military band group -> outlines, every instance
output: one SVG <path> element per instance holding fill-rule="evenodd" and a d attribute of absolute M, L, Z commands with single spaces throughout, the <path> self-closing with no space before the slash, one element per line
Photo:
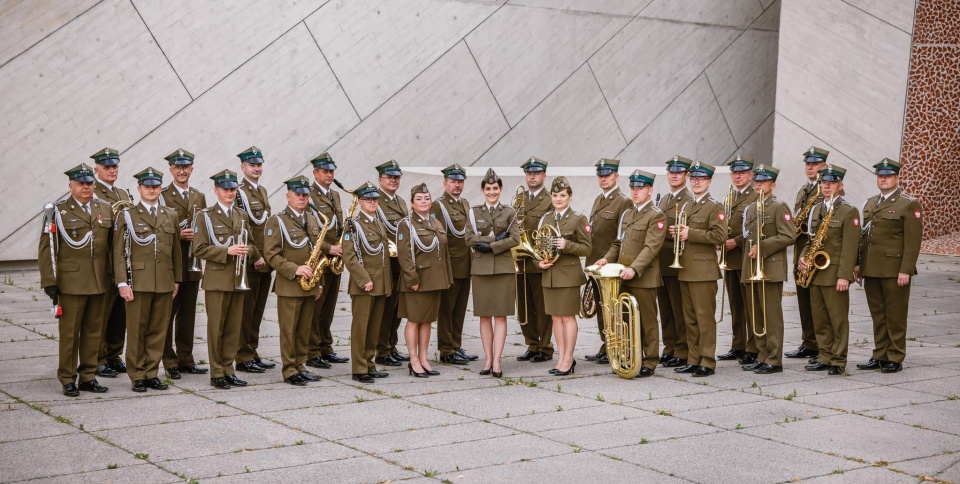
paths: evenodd
<path fill-rule="evenodd" d="M 622 361 L 623 340 L 610 326 L 611 312 L 619 312 L 583 267 L 616 269 L 623 295 L 635 302 L 636 314 L 630 321 L 639 343 L 631 376 L 651 377 L 659 366 L 700 378 L 715 374 L 718 360 L 736 360 L 742 370 L 764 375 L 783 371 L 782 357 L 808 359 L 805 369 L 841 376 L 847 369 L 850 285 L 862 282 L 874 323 L 873 357 L 855 366 L 860 370 L 900 371 L 904 360 L 909 296 L 921 240 L 922 208 L 899 188 L 900 164 L 887 158 L 874 165 L 879 192 L 857 209 L 843 197 L 844 168 L 827 162 L 828 151 L 813 146 L 801 156 L 807 178 L 792 207 L 775 196 L 779 169 L 741 155 L 728 162 L 732 185 L 721 201 L 709 194 L 716 166 L 679 156 L 666 161 L 667 194 L 653 194 L 656 175 L 639 169 L 629 175 L 629 196 L 619 191 L 619 160 L 601 159 L 595 164 L 599 190 L 588 216 L 570 208 L 574 190 L 562 175 L 547 183 L 548 161 L 533 157 L 522 163 L 526 183 L 504 201 L 502 179 L 490 168 L 479 183 L 484 201 L 472 206 L 462 197 L 467 171 L 457 163 L 443 169 L 443 193 L 434 199 L 426 183 L 411 187 L 409 200 L 401 194 L 402 167 L 392 160 L 377 166 L 377 185 L 367 182 L 349 191 L 335 178 L 336 164 L 327 152 L 311 160 L 313 180 L 299 175 L 286 181 L 286 206 L 274 211 L 260 182 L 265 155 L 253 146 L 238 155 L 240 174 L 226 169 L 214 175 L 212 204 L 191 178 L 195 155 L 180 148 L 166 157 L 172 182 L 164 188 L 164 173 L 151 167 L 136 174 L 138 200 L 117 186 L 120 155 L 108 147 L 93 155 L 94 167 L 81 164 L 67 171 L 70 195 L 45 207 L 38 254 L 42 285 L 60 322 L 58 379 L 66 396 L 108 391 L 97 379 L 127 374 L 136 393 L 169 388 L 158 376 L 161 363 L 168 379 L 209 374 L 211 386 L 221 389 L 248 385 L 236 372 L 265 373 L 277 365 L 258 353 L 261 326 L 269 292 L 276 294 L 282 380 L 297 387 L 322 378 L 314 370 L 350 363 L 353 380 L 370 384 L 405 365 L 407 375 L 422 379 L 439 374 L 430 359 L 431 329 L 435 322 L 440 364 L 467 365 L 481 358 L 479 374 L 501 377 L 508 316 L 518 319 L 526 347 L 518 362 L 554 362 L 550 374 L 561 376 L 576 373 L 577 318 L 589 302 L 596 310 L 601 346 L 584 359 L 605 365 Z M 349 357 L 336 354 L 331 329 L 343 271 L 347 271 L 352 318 Z M 792 272 L 803 331 L 801 347 L 784 353 L 783 286 Z M 207 369 L 194 358 L 195 320 L 201 286 L 207 315 Z M 471 356 L 462 347 L 464 322 L 471 292 L 484 354 Z M 728 302 L 733 337 L 730 350 L 717 355 L 717 327 L 724 319 Z"/>

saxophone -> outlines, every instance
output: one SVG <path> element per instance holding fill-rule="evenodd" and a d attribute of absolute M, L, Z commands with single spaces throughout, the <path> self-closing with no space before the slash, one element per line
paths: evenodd
<path fill-rule="evenodd" d="M 809 228 L 807 225 L 809 213 L 822 193 L 820 185 L 820 176 L 818 175 L 816 183 L 817 183 L 817 191 L 809 198 L 806 203 L 795 216 L 794 221 L 794 226 L 795 230 L 798 235 L 808 232 Z"/>
<path fill-rule="evenodd" d="M 320 280 L 324 268 L 330 265 L 330 261 L 322 252 L 322 243 L 325 237 L 329 223 L 329 218 L 321 212 L 317 211 L 315 213 L 322 219 L 321 230 L 310 256 L 305 265 L 309 266 L 313 271 L 312 278 L 300 278 L 300 285 L 303 290 L 310 291 L 316 287 Z"/>
<path fill-rule="evenodd" d="M 831 203 L 831 208 L 825 217 L 820 222 L 817 232 L 811 240 L 809 248 L 803 259 L 806 263 L 806 270 L 799 270 L 796 277 L 796 284 L 801 287 L 808 288 L 811 284 L 817 270 L 821 270 L 827 268 L 830 264 L 830 257 L 828 253 L 822 249 L 827 236 L 827 231 L 835 209 L 835 203 Z"/>
<path fill-rule="evenodd" d="M 338 275 L 343 273 L 344 269 L 344 261 L 342 256 L 331 256 L 329 259 L 329 265 L 332 273 Z M 349 207 L 347 219 L 348 221 L 354 218 L 358 204 L 358 196 L 354 195 L 354 197 L 350 207 Z M 337 243 L 342 247 L 344 237 L 348 231 L 345 226 Z"/>

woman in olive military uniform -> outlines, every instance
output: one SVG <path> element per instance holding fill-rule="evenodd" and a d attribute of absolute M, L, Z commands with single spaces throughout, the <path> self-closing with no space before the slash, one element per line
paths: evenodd
<path fill-rule="evenodd" d="M 452 268 L 447 247 L 446 233 L 443 224 L 430 216 L 431 197 L 425 184 L 419 184 L 411 189 L 411 202 L 413 213 L 399 222 L 397 234 L 398 257 L 401 270 L 398 316 L 408 319 L 405 331 L 405 340 L 410 354 L 409 373 L 418 377 L 440 374 L 433 370 L 428 361 L 428 350 L 432 322 L 437 321 L 442 291 L 450 287 L 453 281 Z"/>
<path fill-rule="evenodd" d="M 560 252 L 559 258 L 554 262 L 540 261 L 538 265 L 543 271 L 542 281 L 544 290 L 544 303 L 546 312 L 552 316 L 555 339 L 560 356 L 556 367 L 550 372 L 557 375 L 568 375 L 574 372 L 575 361 L 573 355 L 576 343 L 578 328 L 576 318 L 580 308 L 580 288 L 586 281 L 580 259 L 589 255 L 592 248 L 590 233 L 590 226 L 586 217 L 580 213 L 570 210 L 569 206 L 572 196 L 572 190 L 569 183 L 565 177 L 560 176 L 554 180 L 551 189 L 552 202 L 554 210 L 544 215 L 540 222 L 541 227 L 546 224 L 554 225 L 559 231 L 561 236 L 557 241 L 557 248 Z"/>
<path fill-rule="evenodd" d="M 515 314 L 514 301 L 516 297 L 515 268 L 510 249 L 518 245 L 520 241 L 519 229 L 515 221 L 516 211 L 512 208 L 499 203 L 503 182 L 490 168 L 480 185 L 486 200 L 484 204 L 472 208 L 466 230 L 465 239 L 468 246 L 472 247 L 471 273 L 472 277 L 474 313 L 480 318 L 480 330 L 485 360 L 480 375 L 502 376 L 501 357 L 505 343 L 507 327 L 506 316 Z"/>

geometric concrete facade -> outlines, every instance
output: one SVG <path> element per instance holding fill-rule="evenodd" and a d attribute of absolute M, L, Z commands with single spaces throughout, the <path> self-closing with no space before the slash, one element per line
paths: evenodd
<path fill-rule="evenodd" d="M 620 157 L 626 170 L 641 166 L 661 168 L 663 161 L 677 153 L 717 165 L 740 153 L 782 165 L 823 135 L 824 146 L 838 154 L 850 151 L 863 166 L 889 146 L 845 145 L 781 107 L 779 94 L 794 95 L 788 79 L 778 73 L 779 29 L 784 26 L 781 9 L 794 27 L 796 3 L 773 0 L 603 0 L 442 1 L 438 0 L 318 0 L 174 1 L 117 0 L 65 2 L 44 0 L 6 2 L 0 9 L 0 148 L 7 158 L 0 170 L 0 260 L 35 260 L 40 207 L 66 193 L 65 171 L 107 145 L 122 151 L 120 187 L 135 187 L 131 175 L 149 165 L 166 171 L 163 156 L 180 147 L 197 154 L 193 185 L 211 193 L 209 176 L 226 167 L 238 169 L 236 154 L 252 144 L 264 150 L 267 163 L 263 180 L 277 206 L 282 206 L 281 180 L 307 171 L 307 160 L 328 149 L 339 164 L 337 177 L 349 188 L 376 176 L 371 167 L 392 158 L 408 168 L 404 186 L 424 180 L 439 194 L 439 169 L 455 162 L 480 170 L 499 166 L 510 192 L 519 181 L 517 166 L 530 154 L 549 160 L 556 173 L 572 169 L 576 208 L 587 209 L 598 188 L 588 168 L 599 157 Z M 788 118 L 796 125 L 798 147 L 779 151 L 781 127 Z M 711 191 L 718 197 L 726 192 L 727 176 L 720 175 Z M 478 187 L 468 181 L 465 196 L 479 202 Z M 866 138 L 888 144 L 890 135 Z"/>

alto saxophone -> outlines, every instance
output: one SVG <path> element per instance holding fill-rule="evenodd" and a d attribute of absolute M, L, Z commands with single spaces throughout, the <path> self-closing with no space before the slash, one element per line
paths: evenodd
<path fill-rule="evenodd" d="M 338 275 L 343 273 L 344 269 L 344 261 L 342 256 L 331 256 L 329 259 L 329 265 L 332 273 Z M 354 195 L 354 197 L 350 207 L 349 207 L 347 220 L 351 219 L 355 216 L 358 205 L 358 196 Z M 343 227 L 343 230 L 337 244 L 338 245 L 342 246 L 344 238 L 347 232 L 347 227 Z"/>
<path fill-rule="evenodd" d="M 809 213 L 822 193 L 820 185 L 819 174 L 816 181 L 817 185 L 816 193 L 808 199 L 806 203 L 795 216 L 794 221 L 794 226 L 795 230 L 798 235 L 808 232 L 809 228 L 807 225 L 808 217 Z"/>
<path fill-rule="evenodd" d="M 803 259 L 806 263 L 805 270 L 799 270 L 796 277 L 796 284 L 801 287 L 808 288 L 811 284 L 817 270 L 821 270 L 827 268 L 830 264 L 830 257 L 828 253 L 822 249 L 827 236 L 827 232 L 835 209 L 835 204 L 831 201 L 831 207 L 825 218 L 821 220 L 817 232 L 810 242 L 809 248 Z"/>
<path fill-rule="evenodd" d="M 318 285 L 324 268 L 330 265 L 330 261 L 322 252 L 322 243 L 325 237 L 329 223 L 329 218 L 321 212 L 317 211 L 315 213 L 322 219 L 321 230 L 316 243 L 305 265 L 309 266 L 313 272 L 312 277 L 308 278 L 300 277 L 300 285 L 303 290 L 310 291 Z"/>

